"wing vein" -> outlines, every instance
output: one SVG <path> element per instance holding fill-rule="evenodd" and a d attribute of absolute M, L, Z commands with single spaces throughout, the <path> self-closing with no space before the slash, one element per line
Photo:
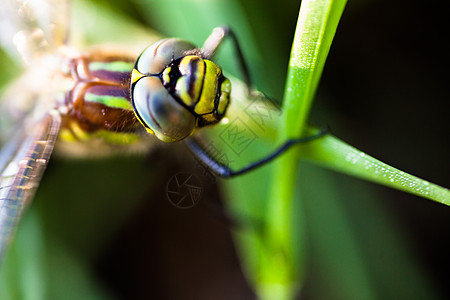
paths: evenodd
<path fill-rule="evenodd" d="M 16 138 L 6 145 L 4 149 L 0 152 L 0 156 L 3 163 L 0 167 L 0 197 L 2 204 L 0 207 L 0 261 L 15 231 L 19 220 L 35 193 L 53 149 L 59 130 L 61 122 L 61 117 L 56 111 L 52 111 L 38 124 L 31 129 L 25 128 L 16 134 Z M 9 159 L 5 159 L 4 155 L 9 157 Z"/>

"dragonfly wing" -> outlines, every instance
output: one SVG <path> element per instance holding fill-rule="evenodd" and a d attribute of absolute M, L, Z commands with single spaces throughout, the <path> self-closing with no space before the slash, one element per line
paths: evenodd
<path fill-rule="evenodd" d="M 16 134 L 14 138 L 2 148 L 0 155 L 0 261 L 3 256 L 6 249 L 13 235 L 24 210 L 33 197 L 52 152 L 59 130 L 61 122 L 61 118 L 58 112 L 52 111 L 39 123 L 31 128 L 27 128 Z"/>
<path fill-rule="evenodd" d="M 26 64 L 30 62 L 35 58 L 47 53 L 52 52 L 60 46 L 66 44 L 68 39 L 69 25 L 69 0 L 35 0 L 31 1 L 21 0 L 3 0 L 0 9 L 0 42 L 12 57 L 20 56 Z"/>

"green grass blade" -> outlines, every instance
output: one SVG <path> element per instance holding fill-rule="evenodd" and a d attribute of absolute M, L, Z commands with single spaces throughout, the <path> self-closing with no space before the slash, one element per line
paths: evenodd
<path fill-rule="evenodd" d="M 343 11 L 346 1 L 342 0 L 337 1 L 327 0 L 321 1 L 303 1 L 295 34 L 289 67 L 283 107 L 283 111 L 285 114 L 285 128 L 280 132 L 288 137 L 297 137 L 302 134 L 303 128 L 309 114 L 310 109 L 319 80 L 341 15 Z"/>
<path fill-rule="evenodd" d="M 303 158 L 310 159 L 324 166 L 346 174 L 351 175 L 403 191 L 423 197 L 446 205 L 450 205 L 450 190 L 419 178 L 397 169 L 382 162 L 343 142 L 335 137 L 329 135 L 320 140 L 312 142 L 299 148 Z"/>
<path fill-rule="evenodd" d="M 283 106 L 284 119 L 279 138 L 285 140 L 290 137 L 297 137 L 302 134 L 304 127 L 332 40 L 345 5 L 347 1 L 338 1 L 322 0 L 320 1 L 303 1 L 301 7 L 289 65 L 288 75 Z M 292 200 L 296 186 L 297 168 L 301 153 L 294 151 L 289 151 L 278 163 L 272 185 L 272 196 L 268 205 L 267 214 L 267 248 L 263 251 L 262 260 L 261 289 L 264 298 L 282 297 L 287 298 L 296 290 L 304 272 L 303 253 L 298 240 L 294 245 L 292 211 Z"/>

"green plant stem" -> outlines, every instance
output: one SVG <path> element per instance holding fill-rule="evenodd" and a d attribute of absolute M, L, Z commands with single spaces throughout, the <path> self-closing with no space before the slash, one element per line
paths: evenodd
<path fill-rule="evenodd" d="M 284 120 L 279 135 L 280 140 L 301 136 L 310 110 L 311 105 L 336 28 L 345 5 L 346 1 L 316 0 L 317 1 L 307 0 L 302 2 L 291 54 L 284 100 L 283 105 Z M 272 196 L 268 205 L 266 222 L 267 228 L 267 246 L 263 252 L 261 282 L 262 298 L 278 297 L 273 293 L 280 290 L 278 286 L 284 286 L 284 292 L 280 292 L 280 295 L 293 295 L 301 282 L 305 268 L 302 247 L 294 244 L 292 212 L 292 201 L 296 185 L 297 166 L 302 154 L 297 151 L 289 151 L 278 161 L 272 184 Z"/>
<path fill-rule="evenodd" d="M 328 135 L 321 139 L 307 144 L 301 145 L 298 149 L 302 158 L 308 159 L 320 164 L 325 167 L 336 170 L 343 173 L 361 178 L 390 187 L 423 197 L 446 205 L 450 205 L 450 190 L 414 176 L 390 166 L 351 146 L 331 135 Z"/>

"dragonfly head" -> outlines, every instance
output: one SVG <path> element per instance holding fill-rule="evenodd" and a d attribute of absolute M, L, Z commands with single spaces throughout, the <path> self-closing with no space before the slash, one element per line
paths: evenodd
<path fill-rule="evenodd" d="M 160 41 L 147 48 L 139 57 L 132 72 L 131 87 L 131 98 L 135 114 L 147 131 L 166 142 L 174 142 L 179 141 L 189 136 L 198 128 L 219 122 L 224 116 L 230 100 L 231 86 L 230 81 L 222 75 L 222 70 L 217 64 L 203 57 L 201 51 L 197 50 L 194 45 L 186 41 L 172 38 Z"/>

